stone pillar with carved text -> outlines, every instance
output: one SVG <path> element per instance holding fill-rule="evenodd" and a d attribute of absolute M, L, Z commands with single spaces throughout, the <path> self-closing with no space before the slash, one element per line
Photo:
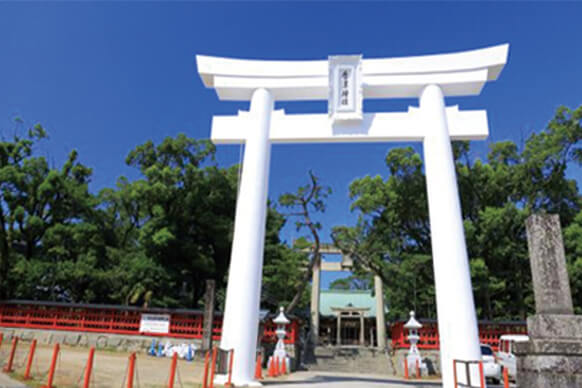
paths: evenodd
<path fill-rule="evenodd" d="M 212 347 L 212 339 L 214 320 L 215 298 L 215 279 L 206 279 L 206 287 L 204 299 L 204 314 L 203 325 L 202 350 L 210 350 Z"/>
<path fill-rule="evenodd" d="M 533 214 L 526 221 L 529 257 L 531 269 L 536 309 L 536 313 L 527 318 L 529 341 L 514 343 L 514 352 L 517 357 L 517 382 L 519 388 L 544 388 L 548 387 L 575 388 L 582 387 L 582 315 L 574 315 L 573 306 L 559 216 L 547 214 Z"/>

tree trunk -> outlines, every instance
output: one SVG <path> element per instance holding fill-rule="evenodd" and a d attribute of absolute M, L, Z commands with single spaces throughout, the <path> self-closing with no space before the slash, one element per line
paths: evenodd
<path fill-rule="evenodd" d="M 290 314 L 296 307 L 300 301 L 304 291 L 312 278 L 313 274 L 313 269 L 316 263 L 320 262 L 321 260 L 319 253 L 315 254 L 314 253 L 314 257 L 305 273 L 301 282 L 293 298 L 285 310 L 286 313 Z M 319 249 L 316 250 L 319 252 Z"/>

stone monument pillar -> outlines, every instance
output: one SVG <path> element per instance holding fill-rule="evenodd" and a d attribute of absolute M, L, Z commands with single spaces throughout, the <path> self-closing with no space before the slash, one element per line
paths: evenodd
<path fill-rule="evenodd" d="M 212 347 L 212 336 L 214 319 L 215 299 L 215 279 L 206 279 L 206 289 L 204 299 L 205 306 L 204 307 L 203 333 L 202 344 L 202 350 L 210 350 Z"/>
<path fill-rule="evenodd" d="M 530 216 L 526 222 L 529 255 L 533 282 L 536 310 L 536 314 L 527 318 L 528 333 L 530 338 L 528 342 L 516 343 L 514 351 L 517 357 L 517 379 L 518 387 L 537 388 L 555 387 L 566 388 L 582 388 L 582 316 L 573 314 L 573 306 L 567 271 L 559 218 L 558 215 L 539 214 Z"/>

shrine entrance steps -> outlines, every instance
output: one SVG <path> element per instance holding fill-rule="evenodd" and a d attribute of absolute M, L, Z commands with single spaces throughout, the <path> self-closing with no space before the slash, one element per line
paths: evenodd
<path fill-rule="evenodd" d="M 380 374 L 393 376 L 396 374 L 392 359 L 387 352 L 375 348 L 354 346 L 330 347 L 332 346 L 319 346 L 315 348 L 315 354 L 316 362 L 305 366 L 311 371 L 350 372 Z"/>

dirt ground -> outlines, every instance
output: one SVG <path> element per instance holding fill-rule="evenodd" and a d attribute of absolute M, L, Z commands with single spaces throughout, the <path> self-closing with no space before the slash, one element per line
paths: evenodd
<path fill-rule="evenodd" d="M 396 377 L 392 377 L 351 373 L 298 372 L 286 376 L 263 380 L 264 385 L 274 388 L 316 388 L 323 387 L 346 388 L 372 387 L 415 388 L 431 388 L 441 386 L 439 381 L 405 381 Z M 96 350 L 91 383 L 91 388 L 127 388 L 127 373 L 129 353 L 104 350 Z M 59 388 L 82 387 L 89 349 L 81 347 L 72 347 L 63 345 L 60 350 L 53 387 Z M 138 388 L 155 388 L 168 387 L 171 358 L 148 357 L 145 353 L 137 353 L 136 370 L 133 387 Z M 200 388 L 203 372 L 203 356 L 197 353 L 193 362 L 179 360 L 174 388 Z M 53 346 L 38 345 L 32 367 L 32 380 L 27 381 L 25 385 L 39 388 L 47 382 L 48 371 L 53 351 Z M 30 342 L 20 342 L 14 360 L 14 371 L 10 376 L 22 381 L 30 346 Z M 7 361 L 10 345 L 5 343 L 0 348 L 0 366 L 4 366 Z M 502 387 L 487 385 L 491 387 Z"/>
<path fill-rule="evenodd" d="M 126 377 L 130 352 L 118 352 L 98 349 L 95 353 L 93 367 L 91 387 L 98 388 L 127 387 Z M 61 345 L 53 384 L 57 387 L 78 387 L 82 386 L 89 349 L 81 347 L 73 347 Z M 143 352 L 137 353 L 136 364 L 136 372 L 133 386 L 139 388 L 168 387 L 171 359 L 152 357 Z M 178 360 L 177 372 L 174 387 L 201 387 L 204 357 L 197 353 L 193 362 Z M 53 346 L 37 345 L 31 370 L 32 379 L 25 383 L 35 388 L 47 383 L 48 372 L 53 351 Z M 30 342 L 22 342 L 18 344 L 16 355 L 14 357 L 12 377 L 21 380 L 25 372 L 26 362 L 30 346 Z M 4 366 L 7 361 L 10 347 L 6 342 L 0 349 L 0 365 Z"/>

